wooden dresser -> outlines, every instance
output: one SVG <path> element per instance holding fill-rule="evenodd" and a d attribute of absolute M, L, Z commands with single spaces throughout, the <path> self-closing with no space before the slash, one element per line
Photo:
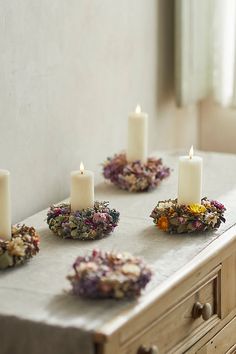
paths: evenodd
<path fill-rule="evenodd" d="M 177 189 L 177 165 L 179 152 L 155 153 L 155 156 L 162 156 L 165 164 L 171 167 L 173 173 L 154 192 L 141 194 L 122 191 L 102 181 L 97 184 L 95 192 L 97 200 L 109 200 L 111 207 L 119 210 L 121 215 L 119 225 L 109 237 L 95 241 L 75 241 L 58 239 L 48 228 L 46 221 L 46 209 L 25 220 L 24 224 L 36 226 L 41 238 L 40 253 L 27 265 L 3 272 L 0 277 L 0 331 L 1 335 L 0 354 L 166 354 L 190 353 L 205 354 L 229 354 L 236 353 L 236 159 L 235 155 L 199 152 L 204 162 L 203 196 L 220 201 L 226 206 L 226 223 L 214 232 L 190 235 L 168 235 L 157 229 L 149 216 L 157 201 L 176 197 Z M 144 258 L 153 269 L 153 279 L 137 301 L 93 300 L 79 299 L 67 292 L 70 288 L 67 276 L 76 257 L 89 252 L 94 248 L 105 250 L 127 251 Z"/>
<path fill-rule="evenodd" d="M 133 354 L 196 353 L 201 354 L 224 353 L 231 354 L 236 353 L 236 228 L 233 227 L 212 243 L 184 267 L 149 296 L 141 307 L 137 306 L 136 312 L 122 314 L 127 318 L 116 319 L 108 323 L 95 334 L 97 354 Z"/>
<path fill-rule="evenodd" d="M 204 160 L 204 188 L 207 196 L 213 196 L 226 203 L 228 210 L 227 217 L 232 219 L 227 229 L 217 238 L 213 240 L 182 265 L 177 271 L 173 272 L 150 293 L 145 293 L 143 300 L 134 307 L 123 312 L 119 318 L 113 318 L 95 333 L 94 338 L 96 345 L 97 354 L 145 354 L 186 353 L 211 354 L 236 353 L 236 225 L 236 213 L 235 209 L 236 201 L 236 194 L 235 190 L 236 182 L 236 157 L 232 155 L 207 153 L 202 153 Z M 171 197 L 171 193 L 175 193 L 177 185 L 177 175 L 175 172 L 172 181 L 165 191 L 165 198 Z M 175 251 L 178 259 L 177 248 L 170 257 L 166 257 L 160 265 L 162 269 L 170 263 L 175 263 Z M 196 245 L 190 245 L 188 249 L 184 242 L 178 247 L 185 248 L 183 255 L 187 253 L 190 247 L 198 247 L 198 236 L 193 235 L 196 239 Z M 162 257 L 161 246 L 157 251 L 157 257 Z M 166 243 L 170 240 L 172 236 L 166 236 Z M 172 247 L 171 241 L 168 247 Z"/>

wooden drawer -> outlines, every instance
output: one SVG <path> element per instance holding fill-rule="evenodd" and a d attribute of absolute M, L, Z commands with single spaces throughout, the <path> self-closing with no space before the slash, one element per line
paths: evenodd
<path fill-rule="evenodd" d="M 236 352 L 236 318 L 235 318 L 230 322 L 218 333 L 205 345 L 199 350 L 198 349 L 197 354 L 216 354 L 214 353 L 221 354 L 235 354 Z"/>
<path fill-rule="evenodd" d="M 149 348 L 155 345 L 158 349 L 158 353 L 181 353 L 192 345 L 203 336 L 220 321 L 220 277 L 221 265 L 215 269 L 179 299 L 175 302 L 169 311 L 145 328 L 133 338 L 123 345 L 120 354 L 141 354 L 146 352 L 139 349 L 143 346 Z M 196 307 L 196 303 L 205 304 L 210 304 L 204 307 L 203 314 L 204 315 L 193 319 L 193 308 Z M 212 313 L 209 319 L 203 319 L 203 317 L 207 317 L 207 308 L 211 307 Z M 199 308 L 199 315 L 201 311 Z"/>

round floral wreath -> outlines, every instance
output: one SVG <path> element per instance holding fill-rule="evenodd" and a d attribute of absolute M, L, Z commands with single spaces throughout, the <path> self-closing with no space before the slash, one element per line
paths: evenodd
<path fill-rule="evenodd" d="M 152 272 L 146 264 L 139 258 L 135 257 L 128 253 L 102 252 L 98 250 L 94 250 L 91 255 L 78 257 L 73 265 L 74 273 L 73 275 L 69 275 L 68 278 L 71 283 L 73 293 L 78 296 L 96 299 L 101 298 L 113 298 L 117 299 L 132 298 L 138 297 L 141 293 L 141 291 L 151 279 Z"/>
<path fill-rule="evenodd" d="M 35 255 L 39 252 L 39 236 L 36 231 L 33 227 L 28 227 L 25 225 L 19 225 L 12 227 L 12 236 L 11 240 L 6 240 L 0 239 L 0 270 L 10 267 L 14 267 L 20 265 L 24 263 Z"/>
<path fill-rule="evenodd" d="M 214 200 L 209 201 L 206 197 L 201 200 L 201 204 L 183 205 L 178 205 L 177 199 L 173 200 L 159 201 L 157 205 L 152 212 L 150 216 L 153 220 L 154 224 L 160 229 L 166 232 L 173 233 L 186 233 L 199 232 L 213 230 L 219 228 L 220 224 L 225 221 L 224 214 L 225 209 L 224 205 Z"/>
<path fill-rule="evenodd" d="M 63 238 L 69 238 L 83 240 L 92 240 L 99 239 L 111 233 L 117 225 L 119 220 L 119 212 L 114 209 L 108 208 L 109 202 L 95 202 L 94 207 L 92 208 L 83 209 L 82 211 L 71 211 L 71 204 L 63 203 L 56 205 L 51 206 L 47 214 L 47 222 L 51 230 L 57 235 Z"/>
<path fill-rule="evenodd" d="M 148 158 L 147 163 L 143 163 L 140 161 L 128 162 L 126 158 L 126 154 L 122 153 L 118 154 L 111 158 L 109 157 L 103 164 L 103 176 L 110 181 L 115 185 L 122 189 L 127 190 L 131 192 L 135 192 L 148 191 L 153 189 L 157 187 L 162 180 L 170 175 L 170 169 L 162 164 L 162 159 Z"/>

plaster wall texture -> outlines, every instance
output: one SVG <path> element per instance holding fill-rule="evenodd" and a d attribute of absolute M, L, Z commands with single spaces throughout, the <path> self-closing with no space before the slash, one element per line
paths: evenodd
<path fill-rule="evenodd" d="M 0 30 L 1 55 L 0 61 L 0 167 L 11 170 L 12 202 L 13 222 L 17 222 L 43 208 L 68 196 L 70 171 L 78 168 L 82 159 L 87 169 L 95 170 L 98 178 L 100 171 L 100 163 L 109 155 L 126 148 L 128 114 L 139 102 L 149 114 L 149 151 L 182 147 L 187 149 L 192 144 L 197 144 L 197 116 L 196 107 L 178 111 L 175 105 L 173 94 L 173 10 L 174 2 L 170 0 L 121 0 L 117 1 L 79 0 L 24 0 L 1 1 Z"/>

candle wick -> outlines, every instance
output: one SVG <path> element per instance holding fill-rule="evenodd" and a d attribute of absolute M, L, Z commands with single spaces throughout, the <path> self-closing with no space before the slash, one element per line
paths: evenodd
<path fill-rule="evenodd" d="M 82 170 L 81 172 L 82 176 L 84 172 Z"/>

